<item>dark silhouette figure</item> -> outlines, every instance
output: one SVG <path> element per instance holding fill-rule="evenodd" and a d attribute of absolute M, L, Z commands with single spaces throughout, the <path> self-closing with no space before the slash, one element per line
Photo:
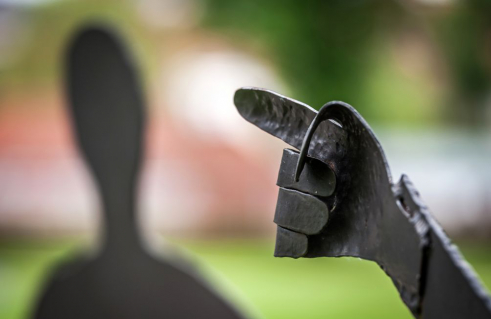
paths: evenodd
<path fill-rule="evenodd" d="M 142 151 L 142 139 L 144 127 L 144 102 L 132 60 L 113 35 L 106 28 L 88 27 L 77 34 L 69 47 L 66 78 L 69 103 L 80 148 L 97 182 L 103 205 L 105 229 L 100 249 L 94 256 L 83 256 L 57 269 L 48 283 L 34 316 L 41 319 L 116 318 L 148 319 L 155 318 L 241 318 L 237 312 L 196 278 L 166 261 L 155 258 L 144 249 L 137 228 L 135 218 L 135 196 Z"/>

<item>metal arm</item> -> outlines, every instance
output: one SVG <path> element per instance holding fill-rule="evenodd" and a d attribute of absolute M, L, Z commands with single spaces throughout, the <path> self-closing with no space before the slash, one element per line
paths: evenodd
<path fill-rule="evenodd" d="M 388 165 L 381 147 L 370 127 L 354 108 L 344 102 L 329 102 L 318 113 L 307 105 L 266 90 L 251 88 L 244 88 L 236 92 L 235 103 L 240 114 L 251 123 L 302 151 L 284 150 L 277 185 L 281 186 L 274 220 L 278 227 L 275 256 L 299 258 L 352 256 L 374 261 L 389 275 L 403 300 L 416 318 L 491 318 L 491 301 L 474 273 L 434 219 L 407 177 L 403 175 L 398 183 L 393 183 Z"/>

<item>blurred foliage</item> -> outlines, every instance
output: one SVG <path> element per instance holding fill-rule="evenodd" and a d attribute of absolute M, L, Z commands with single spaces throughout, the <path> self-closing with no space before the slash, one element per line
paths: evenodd
<path fill-rule="evenodd" d="M 152 63 L 148 47 L 152 44 L 148 33 L 142 26 L 131 2 L 114 0 L 102 0 L 68 1 L 64 0 L 37 6 L 24 7 L 20 6 L 7 9 L 24 17 L 28 24 L 28 31 L 25 35 L 28 39 L 27 46 L 21 50 L 13 63 L 3 67 L 0 73 L 0 94 L 20 91 L 25 94 L 52 87 L 61 83 L 63 74 L 64 54 L 70 40 L 77 28 L 84 23 L 91 22 L 115 28 L 123 36 L 135 55 L 142 55 L 142 50 L 146 53 L 145 58 L 137 58 L 138 64 L 143 63 L 140 69 L 143 73 L 150 68 L 146 65 Z"/>
<path fill-rule="evenodd" d="M 316 107 L 320 107 L 326 102 L 333 99 L 345 100 L 355 104 L 362 104 L 362 97 L 353 93 L 360 90 L 366 81 L 366 75 L 369 68 L 371 46 L 380 31 L 395 28 L 402 13 L 392 2 L 372 1 L 327 1 L 307 0 L 303 1 L 285 0 L 264 1 L 260 0 L 241 0 L 237 1 L 217 0 L 209 0 L 208 25 L 219 27 L 225 31 L 237 29 L 242 35 L 264 43 L 271 52 L 269 54 L 300 99 Z"/>
<path fill-rule="evenodd" d="M 269 241 L 228 239 L 224 240 L 176 241 L 180 247 L 189 252 L 189 257 L 200 265 L 201 270 L 215 286 L 225 292 L 227 297 L 245 306 L 250 313 L 255 313 L 254 308 L 265 318 L 373 318 L 413 318 L 400 300 L 398 294 L 391 281 L 375 263 L 352 258 L 342 258 L 294 259 L 272 257 L 274 243 Z M 38 242 L 23 241 L 0 242 L 0 280 L 2 287 L 0 294 L 0 319 L 24 319 L 30 312 L 40 288 L 46 279 L 50 268 L 58 262 L 72 255 L 79 245 L 77 241 Z M 490 247 L 483 244 L 461 246 L 467 259 L 475 268 L 486 284 L 491 285 L 491 258 Z"/>
<path fill-rule="evenodd" d="M 441 7 L 426 6 L 418 1 L 403 0 L 399 1 L 363 0 L 352 1 L 284 0 L 239 0 L 235 1 L 219 0 L 207 0 L 208 8 L 205 24 L 235 38 L 246 39 L 250 43 L 264 48 L 292 89 L 294 97 L 318 108 L 328 101 L 339 99 L 351 103 L 370 121 L 376 120 L 388 123 L 434 124 L 441 119 L 467 120 L 465 124 L 482 124 L 484 109 L 489 98 L 490 84 L 490 23 L 491 19 L 489 1 L 479 1 L 451 2 Z M 437 55 L 434 59 L 443 63 L 446 70 L 439 76 L 451 78 L 439 79 L 433 75 L 421 74 L 416 78 L 411 79 L 398 69 L 390 52 L 392 44 L 410 30 L 422 39 L 429 38 L 428 50 Z M 438 73 L 430 64 L 426 73 Z M 439 82 L 447 82 L 442 94 Z"/>
<path fill-rule="evenodd" d="M 331 100 L 343 100 L 355 106 L 370 123 L 415 126 L 448 124 L 473 126 L 486 124 L 490 121 L 491 85 L 491 0 L 449 1 L 434 5 L 418 0 L 356 0 L 352 1 L 332 0 L 327 1 L 315 0 L 195 0 L 195 6 L 205 8 L 201 25 L 184 33 L 174 29 L 152 30 L 137 7 L 137 0 L 60 0 L 37 6 L 1 8 L 18 12 L 28 23 L 28 45 L 17 54 L 15 63 L 2 67 L 0 74 L 0 95 L 17 91 L 23 92 L 59 83 L 64 49 L 75 27 L 86 21 L 99 21 L 116 27 L 133 47 L 144 79 L 149 79 L 149 72 L 157 69 L 162 55 L 157 46 L 184 36 L 191 42 L 196 35 L 203 35 L 203 28 L 226 36 L 236 47 L 271 61 L 291 92 L 282 92 L 317 108 Z"/>
<path fill-rule="evenodd" d="M 446 14 L 442 14 L 431 20 L 443 52 L 451 71 L 454 82 L 452 87 L 453 91 L 449 98 L 454 99 L 451 110 L 459 121 L 463 121 L 467 124 L 482 124 L 482 109 L 490 107 L 491 93 L 490 87 L 491 81 L 491 1 L 485 0 L 472 0 L 457 3 L 456 8 Z"/>

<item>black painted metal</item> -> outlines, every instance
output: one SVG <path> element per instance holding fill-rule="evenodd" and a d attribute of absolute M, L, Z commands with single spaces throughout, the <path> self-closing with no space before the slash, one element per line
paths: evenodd
<path fill-rule="evenodd" d="M 56 270 L 44 291 L 35 314 L 36 318 L 44 319 L 89 318 L 147 319 L 156 318 L 241 318 L 239 314 L 203 283 L 189 266 L 152 255 L 142 243 L 136 224 L 136 191 L 143 146 L 144 118 L 144 102 L 132 60 L 112 32 L 103 27 L 89 27 L 81 30 L 74 39 L 69 49 L 67 60 L 68 99 L 80 148 L 97 182 L 103 206 L 104 220 L 104 230 L 102 248 L 94 255 L 82 255 Z"/>
<path fill-rule="evenodd" d="M 319 233 L 327 223 L 329 218 L 329 206 L 317 197 L 296 191 L 283 188 L 280 188 L 274 221 L 278 225 L 290 230 L 308 235 L 314 235 Z"/>
<path fill-rule="evenodd" d="M 266 90 L 245 87 L 236 92 L 235 103 L 240 114 L 248 121 L 302 151 L 285 150 L 278 180 L 280 191 L 275 218 L 278 228 L 275 256 L 286 257 L 329 257 L 352 256 L 374 261 L 389 275 L 403 300 L 416 318 L 491 318 L 491 300 L 473 272 L 433 218 L 406 176 L 402 177 L 398 183 L 393 182 L 382 148 L 369 126 L 354 108 L 344 102 L 329 102 L 318 113 L 307 105 Z M 335 173 L 335 192 L 326 196 L 320 181 L 301 179 L 307 170 L 309 175 L 329 176 L 329 170 Z M 313 167 L 309 163 L 318 160 L 326 165 Z M 298 183 L 294 182 L 299 177 Z"/>
<path fill-rule="evenodd" d="M 327 165 L 321 161 L 311 158 L 306 158 L 303 165 L 305 167 L 300 175 L 298 180 L 296 182 L 291 173 L 296 169 L 297 163 L 294 161 L 297 157 L 294 150 L 285 149 L 283 153 L 283 158 L 281 164 L 277 182 L 277 185 L 287 188 L 291 188 L 318 196 L 327 197 L 333 195 L 336 185 L 336 177 L 332 169 Z"/>

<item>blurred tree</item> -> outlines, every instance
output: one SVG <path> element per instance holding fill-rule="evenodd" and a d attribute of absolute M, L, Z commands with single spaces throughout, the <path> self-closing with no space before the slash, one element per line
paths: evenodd
<path fill-rule="evenodd" d="M 338 99 L 355 105 L 369 121 L 373 117 L 395 123 L 407 123 L 418 124 L 430 119 L 434 125 L 439 119 L 456 119 L 468 125 L 483 123 L 483 113 L 490 98 L 491 38 L 491 1 L 475 0 L 457 3 L 449 2 L 437 5 L 427 1 L 406 0 L 394 1 L 365 0 L 349 1 L 333 0 L 329 1 L 311 0 L 298 1 L 292 0 L 206 0 L 208 10 L 205 16 L 205 25 L 230 35 L 232 39 L 247 39 L 248 44 L 255 44 L 265 50 L 293 91 L 293 96 L 317 108 L 327 101 Z M 444 61 L 445 75 L 451 78 L 445 80 L 444 94 L 435 93 L 432 87 L 438 86 L 438 75 L 429 80 L 427 74 L 436 73 L 434 66 L 429 64 L 427 72 L 414 81 L 407 81 L 401 73 L 394 72 L 394 61 L 390 60 L 387 43 L 401 36 L 409 28 L 415 30 L 420 38 L 430 37 L 434 49 L 426 47 L 439 60 Z"/>
<path fill-rule="evenodd" d="M 371 46 L 375 37 L 381 29 L 389 30 L 398 27 L 402 12 L 399 7 L 392 2 L 372 0 L 342 1 L 331 1 L 309 0 L 300 1 L 290 0 L 239 0 L 235 1 L 219 0 L 208 0 L 208 9 L 205 24 L 212 27 L 221 28 L 224 32 L 239 31 L 242 37 L 251 38 L 266 45 L 273 60 L 293 90 L 297 98 L 319 109 L 327 101 L 338 99 L 361 106 L 365 103 L 358 92 L 366 79 L 365 74 L 368 66 Z"/>
<path fill-rule="evenodd" d="M 450 1 L 408 0 L 387 1 L 377 0 L 233 0 L 203 0 L 206 10 L 203 20 L 203 26 L 229 36 L 228 40 L 245 50 L 255 50 L 269 58 L 292 91 L 291 96 L 318 108 L 329 100 L 343 100 L 355 106 L 369 121 L 397 125 L 434 125 L 448 120 L 468 126 L 482 125 L 491 120 L 491 6 L 491 0 Z M 137 0 L 81 0 L 77 1 L 57 1 L 35 6 L 10 5 L 0 9 L 21 13 L 21 17 L 27 21 L 26 44 L 15 55 L 15 63 L 0 66 L 0 93 L 27 92 L 37 85 L 54 85 L 60 72 L 60 56 L 74 27 L 87 20 L 100 20 L 118 27 L 144 57 L 139 59 L 145 80 L 152 70 L 156 70 L 156 46 L 174 38 L 166 38 L 171 32 L 146 29 L 137 8 Z M 422 49 L 428 60 L 414 69 L 414 60 L 419 58 Z M 191 37 L 202 29 L 195 28 L 184 34 L 175 33 L 177 37 Z M 409 32 L 412 40 L 404 42 Z"/>
<path fill-rule="evenodd" d="M 429 17 L 447 61 L 453 80 L 449 104 L 451 108 L 451 115 L 453 119 L 463 122 L 468 125 L 480 125 L 485 124 L 485 108 L 490 107 L 491 92 L 491 1 L 483 0 L 473 0 L 462 2 L 457 2 L 452 10 L 443 12 L 438 17 Z"/>

